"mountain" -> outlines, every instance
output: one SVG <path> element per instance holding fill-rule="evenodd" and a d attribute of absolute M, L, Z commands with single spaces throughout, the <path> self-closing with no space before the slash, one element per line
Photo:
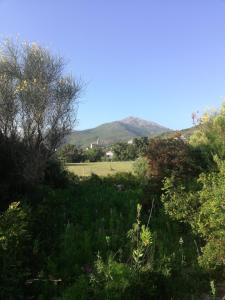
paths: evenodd
<path fill-rule="evenodd" d="M 133 117 L 129 117 L 122 120 L 109 123 L 106 123 L 94 128 L 80 131 L 75 131 L 71 133 L 68 137 L 66 141 L 67 143 L 79 145 L 83 146 L 87 146 L 91 143 L 96 142 L 98 138 L 101 143 L 108 145 L 120 141 L 127 141 L 135 137 L 141 137 L 146 136 L 151 137 L 167 132 L 171 130 L 158 124 L 154 122 L 147 121 L 139 118 Z"/>

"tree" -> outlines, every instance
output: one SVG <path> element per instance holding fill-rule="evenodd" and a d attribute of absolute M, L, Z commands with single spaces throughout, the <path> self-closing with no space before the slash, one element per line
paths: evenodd
<path fill-rule="evenodd" d="M 112 148 L 113 152 L 115 155 L 115 160 L 123 161 L 132 160 L 136 159 L 137 157 L 136 149 L 135 148 L 133 144 L 128 144 L 124 142 L 119 142 L 115 144 L 114 144 Z"/>
<path fill-rule="evenodd" d="M 0 133 L 7 138 L 22 141 L 26 148 L 24 169 L 20 171 L 26 181 L 33 182 L 39 180 L 43 173 L 46 162 L 60 144 L 62 140 L 70 131 L 75 120 L 76 115 L 77 101 L 81 87 L 71 76 L 64 76 L 63 70 L 64 66 L 63 59 L 50 54 L 48 50 L 36 44 L 16 44 L 12 41 L 8 41 L 2 45 L 0 56 Z"/>
<path fill-rule="evenodd" d="M 149 141 L 148 137 L 141 137 L 137 138 L 134 138 L 133 142 L 134 146 L 136 149 L 137 155 L 140 156 L 145 155 L 147 151 L 149 143 Z"/>
<path fill-rule="evenodd" d="M 65 160 L 66 162 L 75 163 L 84 162 L 86 158 L 86 156 L 82 148 L 80 148 L 75 145 L 69 144 L 67 144 L 62 147 L 62 148 L 57 151 L 58 152 L 57 155 L 59 158 Z"/>
<path fill-rule="evenodd" d="M 160 180 L 164 179 L 165 177 L 169 177 L 173 176 L 180 179 L 185 178 L 187 179 L 198 175 L 206 167 L 205 162 L 200 151 L 191 146 L 186 142 L 181 139 L 174 139 L 170 138 L 166 139 L 161 139 L 157 138 L 151 140 L 148 148 L 147 157 L 149 161 L 150 175 L 154 176 Z"/>
<path fill-rule="evenodd" d="M 101 161 L 101 159 L 104 155 L 104 153 L 102 149 L 100 148 L 92 148 L 94 149 L 90 149 L 86 150 L 85 155 L 88 161 L 89 160 L 90 162 L 94 162 Z"/>
<path fill-rule="evenodd" d="M 162 199 L 166 211 L 173 219 L 178 220 L 184 223 L 189 223 L 195 231 L 204 240 L 203 247 L 201 249 L 202 253 L 199 259 L 200 264 L 209 270 L 225 267 L 225 216 L 224 212 L 225 208 L 225 162 L 215 157 L 215 160 L 217 164 L 217 172 L 203 173 L 198 177 L 198 190 L 192 188 L 190 191 L 186 190 L 184 186 L 174 187 L 174 183 L 169 179 L 166 180 L 163 188 L 164 192 Z"/>
<path fill-rule="evenodd" d="M 196 147 L 196 146 L 200 147 L 205 150 L 205 154 L 210 161 L 214 155 L 216 155 L 223 159 L 225 158 L 225 138 L 224 140 L 225 134 L 225 104 L 224 102 L 220 110 L 207 113 L 203 114 L 203 115 L 199 120 L 198 130 L 195 131 L 190 138 L 190 144 Z"/>
<path fill-rule="evenodd" d="M 134 174 L 138 176 L 143 182 L 148 178 L 148 170 L 149 172 L 148 160 L 144 157 L 139 157 L 133 164 L 133 168 Z"/>

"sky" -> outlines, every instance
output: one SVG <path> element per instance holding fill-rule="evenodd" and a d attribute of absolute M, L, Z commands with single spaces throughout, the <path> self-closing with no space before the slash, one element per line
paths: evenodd
<path fill-rule="evenodd" d="M 36 42 L 47 48 L 53 53 L 64 57 L 67 64 L 65 71 L 84 83 L 81 95 L 77 117 L 78 122 L 76 128 L 80 130 L 94 127 L 100 124 L 133 116 L 156 122 L 172 129 L 180 129 L 192 126 L 191 113 L 197 111 L 203 112 L 211 108 L 219 108 L 225 98 L 225 0 L 37 0 L 0 0 L 0 39 L 19 37 L 23 41 Z"/>

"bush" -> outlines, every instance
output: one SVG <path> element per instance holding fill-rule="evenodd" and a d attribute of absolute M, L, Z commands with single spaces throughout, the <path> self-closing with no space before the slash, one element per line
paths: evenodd
<path fill-rule="evenodd" d="M 85 155 L 86 159 L 90 162 L 94 162 L 101 161 L 102 157 L 103 159 L 104 154 L 103 150 L 100 148 L 92 148 L 94 149 L 90 149 L 86 150 Z"/>
<path fill-rule="evenodd" d="M 205 162 L 204 158 L 198 150 L 191 146 L 186 142 L 181 139 L 175 139 L 170 138 L 166 139 L 152 139 L 150 142 L 147 154 L 147 158 L 149 161 L 149 169 L 150 175 L 159 179 L 160 180 L 164 179 L 165 177 L 169 177 L 173 176 L 177 179 L 186 180 L 196 177 L 203 171 L 205 166 Z"/>
<path fill-rule="evenodd" d="M 83 149 L 71 144 L 67 144 L 57 150 L 57 157 L 59 157 L 59 159 L 64 161 L 67 163 L 77 163 L 84 162 L 86 159 L 86 154 L 83 150 Z"/>
<path fill-rule="evenodd" d="M 133 164 L 133 170 L 135 175 L 139 177 L 142 181 L 146 181 L 149 174 L 148 175 L 149 171 L 149 168 L 147 159 L 144 157 L 139 157 Z"/>
<path fill-rule="evenodd" d="M 30 266 L 31 261 L 29 261 L 30 257 L 30 253 L 31 247 L 30 242 L 30 237 L 28 227 L 28 212 L 25 208 L 21 207 L 20 202 L 13 202 L 5 212 L 0 215 L 0 267 L 1 271 L 0 276 L 0 299 L 15 299 L 15 294 L 17 299 L 24 299 L 24 287 L 26 279 L 30 276 L 30 270 L 28 266 Z"/>
<path fill-rule="evenodd" d="M 73 183 L 78 181 L 78 177 L 77 176 L 73 174 L 68 172 L 64 167 L 60 161 L 55 158 L 48 160 L 45 171 L 43 180 L 42 184 L 43 183 L 53 188 L 63 188 L 68 187 L 69 184 L 73 182 Z"/>

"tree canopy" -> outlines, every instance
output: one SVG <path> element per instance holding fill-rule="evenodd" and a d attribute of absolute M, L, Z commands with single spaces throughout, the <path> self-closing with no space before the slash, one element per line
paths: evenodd
<path fill-rule="evenodd" d="M 39 178 L 42 170 L 47 159 L 52 155 L 63 139 L 70 131 L 76 119 L 76 112 L 81 85 L 70 76 L 64 75 L 64 62 L 62 58 L 51 54 L 48 50 L 34 43 L 15 43 L 12 41 L 7 41 L 1 45 L 0 56 L 0 133 L 3 138 L 22 142 L 25 148 L 25 164 L 28 171 L 24 171 L 23 176 L 35 179 Z"/>

